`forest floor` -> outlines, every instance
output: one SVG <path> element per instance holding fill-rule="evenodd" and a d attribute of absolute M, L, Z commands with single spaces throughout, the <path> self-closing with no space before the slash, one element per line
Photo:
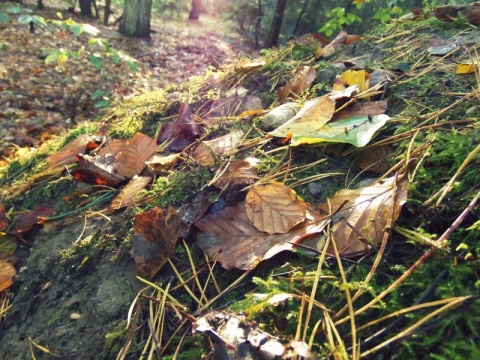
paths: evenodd
<path fill-rule="evenodd" d="M 96 68 L 89 59 L 90 52 L 98 51 L 101 57 L 103 50 L 87 43 L 93 36 L 86 33 L 76 36 L 71 32 L 49 24 L 45 27 L 37 26 L 34 33 L 30 33 L 28 25 L 19 23 L 18 16 L 11 16 L 11 23 L 0 25 L 1 37 L 0 44 L 1 54 L 0 73 L 0 164 L 6 164 L 6 160 L 16 147 L 39 146 L 43 141 L 65 133 L 75 125 L 103 115 L 107 106 L 138 94 L 179 84 L 192 76 L 203 74 L 209 67 L 214 69 L 238 56 L 256 56 L 255 49 L 235 32 L 230 30 L 222 19 L 204 16 L 197 22 L 188 21 L 185 14 L 174 14 L 174 18 L 153 18 L 152 23 L 152 34 L 150 39 L 125 38 L 118 33 L 116 26 L 105 26 L 99 21 L 93 21 L 67 11 L 65 2 L 51 1 L 46 2 L 47 9 L 35 11 L 36 1 L 26 1 L 26 5 L 47 20 L 60 20 L 59 13 L 63 20 L 72 19 L 77 22 L 90 24 L 101 30 L 96 37 L 105 39 L 113 49 L 123 51 L 135 59 L 137 71 L 130 71 L 124 62 L 116 63 L 105 56 Z M 45 59 L 49 52 L 56 49 L 65 49 L 77 51 L 84 48 L 84 52 L 77 57 L 72 56 L 65 62 L 46 64 Z"/>
<path fill-rule="evenodd" d="M 480 77 L 478 54 L 479 30 L 463 19 L 445 22 L 426 13 L 378 27 L 364 37 L 343 35 L 325 45 L 310 35 L 259 55 L 235 33 L 208 17 L 197 23 L 175 20 L 155 20 L 151 40 L 125 39 L 113 29 L 94 23 L 113 50 L 121 49 L 137 60 L 137 71 L 130 70 L 128 60 L 115 63 L 112 49 L 108 58 L 104 47 L 90 47 L 88 33 L 77 36 L 57 26 L 37 27 L 35 34 L 15 19 L 0 26 L 0 135 L 3 160 L 0 166 L 0 293 L 0 359 L 19 360 L 54 356 L 67 359 L 209 358 L 242 359 L 304 356 L 309 359 L 458 359 L 480 358 L 480 304 L 478 300 L 480 285 L 480 213 L 475 202 L 479 199 Z M 60 62 L 44 63 L 55 49 L 76 51 L 86 49 Z M 58 9 L 47 8 L 38 15 L 55 19 Z"/>

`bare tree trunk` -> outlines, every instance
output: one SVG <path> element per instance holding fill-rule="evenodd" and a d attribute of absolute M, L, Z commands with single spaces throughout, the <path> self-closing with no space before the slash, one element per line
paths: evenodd
<path fill-rule="evenodd" d="M 191 10 L 190 11 L 189 16 L 189 20 L 196 21 L 200 20 L 199 19 L 200 14 L 202 6 L 201 5 L 201 0 L 192 0 Z"/>
<path fill-rule="evenodd" d="M 37 8 L 41 10 L 42 9 L 44 9 L 43 0 L 37 0 Z"/>
<path fill-rule="evenodd" d="M 270 28 L 270 32 L 266 42 L 265 46 L 268 47 L 278 46 L 278 41 L 285 11 L 287 2 L 289 0 L 277 0 L 276 6 L 272 23 Z"/>
<path fill-rule="evenodd" d="M 122 35 L 133 37 L 150 37 L 150 22 L 151 16 L 152 0 L 124 0 L 124 7 L 123 18 L 119 30 Z"/>
<path fill-rule="evenodd" d="M 93 17 L 92 8 L 92 0 L 79 0 L 79 5 L 81 13 L 81 15 L 88 17 Z"/>
<path fill-rule="evenodd" d="M 259 36 L 259 35 L 261 28 L 261 22 L 263 15 L 263 11 L 262 2 L 263 1 L 259 0 L 257 2 L 257 11 L 258 9 L 257 16 L 257 21 L 256 21 L 254 34 L 255 38 L 255 43 L 256 47 L 260 47 Z"/>
<path fill-rule="evenodd" d="M 104 19 L 103 21 L 104 25 L 108 26 L 109 20 L 109 18 L 111 14 L 111 0 L 106 0 L 105 5 L 104 15 Z"/>
<path fill-rule="evenodd" d="M 306 10 L 306 8 L 309 2 L 309 0 L 304 0 L 301 10 L 298 16 L 296 21 L 295 26 L 292 33 L 292 38 L 293 38 L 298 30 L 300 24 L 303 16 Z"/>

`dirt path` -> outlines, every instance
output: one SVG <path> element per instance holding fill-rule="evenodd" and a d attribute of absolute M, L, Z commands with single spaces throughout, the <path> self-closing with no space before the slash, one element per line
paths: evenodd
<path fill-rule="evenodd" d="M 103 48 L 87 43 L 95 36 L 85 33 L 77 36 L 50 23 L 45 27 L 36 27 L 35 33 L 30 33 L 28 25 L 18 23 L 18 15 L 11 15 L 11 23 L 0 24 L 0 103 L 0 155 L 7 158 L 19 147 L 39 146 L 41 142 L 63 133 L 76 124 L 96 119 L 104 113 L 103 107 L 132 95 L 182 82 L 191 76 L 204 73 L 208 67 L 216 67 L 238 55 L 255 53 L 237 34 L 228 29 L 218 18 L 203 17 L 199 23 L 186 20 L 156 19 L 152 22 L 153 33 L 151 39 L 131 39 L 122 37 L 114 26 L 108 27 L 67 12 L 65 3 L 58 3 L 58 8 L 48 7 L 42 11 L 35 10 L 36 1 L 27 1 L 26 5 L 44 19 L 58 19 L 58 13 L 62 14 L 63 19 L 71 18 L 79 23 L 89 22 L 101 31 L 97 36 L 105 39 L 111 48 L 123 51 L 137 60 L 137 71 L 132 72 L 123 61 L 116 63 L 111 57 L 107 58 Z M 64 62 L 46 64 L 45 59 L 52 50 L 59 49 L 77 51 L 85 49 L 78 57 L 71 56 Z M 93 53 L 99 56 L 99 61 L 95 65 L 89 56 Z M 54 6 L 55 2 L 48 1 L 47 6 Z"/>

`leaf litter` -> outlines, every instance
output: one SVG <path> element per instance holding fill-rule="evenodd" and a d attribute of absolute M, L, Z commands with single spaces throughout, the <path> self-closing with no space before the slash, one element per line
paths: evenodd
<path fill-rule="evenodd" d="M 301 108 L 297 114 L 269 134 L 259 133 L 247 139 L 245 133 L 229 132 L 219 137 L 216 132 L 228 118 L 250 111 L 260 114 L 254 106 L 239 113 L 238 106 L 226 106 L 217 114 L 219 119 L 209 118 L 210 114 L 197 104 L 184 102 L 178 111 L 177 120 L 169 125 L 159 126 L 160 136 L 153 138 L 137 132 L 131 140 L 112 139 L 98 149 L 89 148 L 84 139 L 60 151 L 58 156 L 49 162 L 52 167 L 77 164 L 69 174 L 80 174 L 77 179 L 117 188 L 118 195 L 109 206 L 111 211 L 137 204 L 138 192 L 150 184 L 155 185 L 155 179 L 146 175 L 150 164 L 164 164 L 153 157 L 156 152 L 162 153 L 168 145 L 170 153 L 165 153 L 165 157 L 173 156 L 172 161 L 158 170 L 158 174 L 179 171 L 191 165 L 187 162 L 189 146 L 198 146 L 197 161 L 218 176 L 215 183 L 222 190 L 205 215 L 200 211 L 196 212 L 194 224 L 199 230 L 197 244 L 209 258 L 219 262 L 226 269 L 236 268 L 250 271 L 266 260 L 285 250 L 310 247 L 318 254 L 324 253 L 331 257 L 358 257 L 369 252 L 380 244 L 380 254 L 407 198 L 407 174 L 409 165 L 423 160 L 416 157 L 402 163 L 406 166 L 379 170 L 385 174 L 397 171 L 397 176 L 383 179 L 370 186 L 340 190 L 316 207 L 307 203 L 288 186 L 289 174 L 299 170 L 292 162 L 292 153 L 298 150 L 290 148 L 285 152 L 287 160 L 268 174 L 258 166 L 255 160 L 243 160 L 247 149 L 263 160 L 264 148 L 268 146 L 267 155 L 285 145 L 272 141 L 272 134 L 300 149 L 306 144 L 318 143 L 333 149 L 332 143 L 349 152 L 353 150 L 344 142 L 362 148 L 377 138 L 388 140 L 390 132 L 383 133 L 384 126 L 390 127 L 386 101 L 380 99 L 376 88 L 369 88 L 368 74 L 361 72 L 348 72 L 336 82 L 332 81 L 332 92 L 307 100 L 295 98 Z M 183 220 L 172 206 L 165 209 L 154 207 L 135 216 L 132 254 L 139 273 L 146 278 L 154 278 L 173 255 Z M 303 78 L 300 70 L 288 86 L 299 90 L 288 90 L 286 97 L 308 93 L 311 89 L 310 76 Z M 380 160 L 390 156 L 392 150 L 368 154 L 367 165 L 360 165 L 365 169 Z M 243 193 L 247 199 L 233 204 L 221 204 L 229 201 L 225 195 L 235 192 Z M 286 179 L 283 183 L 271 181 L 272 174 Z M 333 43 L 329 48 L 329 56 L 340 50 Z M 202 307 L 206 300 L 204 294 L 196 300 Z M 7 275 L 2 282 L 10 286 L 11 278 Z M 339 34 L 340 41 L 347 41 L 347 34 Z M 191 291 L 187 282 L 182 280 L 180 285 Z M 117 176 L 116 171 L 120 175 L 117 180 L 110 182 L 110 176 Z M 6 275 L 11 273 L 11 267 L 4 265 Z M 411 232 L 402 230 L 405 236 L 413 236 Z M 365 154 L 375 146 L 362 149 Z M 421 152 L 408 152 L 418 157 Z M 367 93 L 357 95 L 357 89 Z M 253 71 L 261 71 L 261 64 Z M 240 160 L 230 162 L 237 155 Z M 194 275 L 194 281 L 199 281 L 198 275 Z M 21 229 L 29 230 L 25 224 Z"/>

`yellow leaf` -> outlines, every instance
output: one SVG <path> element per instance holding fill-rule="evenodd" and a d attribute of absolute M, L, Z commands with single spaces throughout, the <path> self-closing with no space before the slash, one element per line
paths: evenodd
<path fill-rule="evenodd" d="M 356 85 L 358 86 L 361 92 L 366 91 L 369 87 L 370 77 L 369 73 L 362 69 L 363 70 L 348 70 L 344 72 L 341 76 L 341 80 L 349 86 Z"/>

